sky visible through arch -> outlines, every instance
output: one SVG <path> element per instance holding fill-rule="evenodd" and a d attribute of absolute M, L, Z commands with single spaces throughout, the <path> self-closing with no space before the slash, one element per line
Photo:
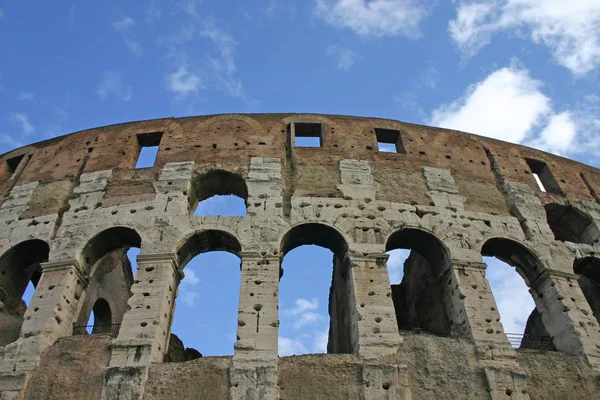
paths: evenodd
<path fill-rule="evenodd" d="M 445 1 L 423 0 L 320 0 L 294 1 L 270 0 L 215 2 L 188 0 L 83 3 L 71 1 L 28 3 L 11 0 L 0 0 L 0 152 L 71 132 L 114 123 L 155 118 L 235 112 L 307 112 L 372 116 L 456 129 L 539 148 L 599 167 L 600 163 L 600 3 L 596 0 L 467 0 Z M 297 266 L 289 265 L 281 285 L 293 284 L 281 293 L 283 353 L 321 350 L 327 314 L 327 296 L 309 291 L 331 281 L 331 257 L 309 248 L 298 248 Z M 205 343 L 233 338 L 230 334 L 202 325 L 219 321 L 209 314 L 210 304 L 238 310 L 227 301 L 201 300 L 202 293 L 234 293 L 239 281 L 239 260 L 219 253 L 218 259 L 201 258 L 203 267 L 190 265 L 175 314 Z M 512 314 L 525 308 L 526 296 L 513 296 L 515 285 L 523 281 L 510 268 L 488 273 L 502 315 L 506 331 L 522 331 L 523 319 Z M 230 290 L 212 283 L 222 278 Z M 296 320 L 307 321 L 300 328 L 293 328 Z M 215 344 L 220 354 L 231 353 L 232 347 L 225 351 Z M 221 325 L 235 324 L 235 315 Z M 192 306 L 186 311 L 184 294 Z"/>

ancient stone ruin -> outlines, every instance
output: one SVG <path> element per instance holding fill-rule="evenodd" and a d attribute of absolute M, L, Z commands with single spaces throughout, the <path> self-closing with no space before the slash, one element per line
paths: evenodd
<path fill-rule="evenodd" d="M 600 396 L 597 375 L 600 371 L 600 170 L 570 160 L 525 147 L 465 133 L 374 118 L 303 114 L 233 114 L 133 122 L 82 131 L 20 148 L 2 156 L 0 163 L 0 328 L 1 336 L 0 389 L 3 399 L 475 399 L 596 399 Z M 169 334 L 178 288 L 189 260 L 200 253 L 222 249 L 240 257 L 241 283 L 235 353 L 232 357 L 201 357 Z M 281 259 L 287 252 L 306 243 L 328 247 L 335 255 L 329 306 L 330 320 L 328 354 L 278 357 L 278 302 Z M 514 266 L 529 287 L 536 305 L 520 348 L 514 349 L 504 331 L 481 256 L 494 256 Z M 248 214 L 243 217 L 197 217 L 192 214 L 199 201 L 221 193 L 244 198 Z M 386 262 L 390 249 L 411 249 L 401 284 L 390 286 Z M 142 147 L 160 146 L 153 168 L 134 168 Z M 131 247 L 141 247 L 135 276 L 124 252 Z M 77 332 L 93 310 L 96 317 L 92 332 Z M 21 300 L 29 281 L 36 287 L 28 308 Z M 299 140 L 311 140 L 317 147 L 300 147 Z"/>

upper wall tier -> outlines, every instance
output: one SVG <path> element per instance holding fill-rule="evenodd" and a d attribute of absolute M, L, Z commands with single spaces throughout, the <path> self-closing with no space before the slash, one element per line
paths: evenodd
<path fill-rule="evenodd" d="M 499 188 L 505 180 L 527 184 L 538 193 L 543 204 L 571 200 L 600 201 L 600 170 L 577 162 L 526 147 L 466 133 L 375 118 L 306 114 L 228 114 L 224 115 L 163 119 L 125 123 L 86 130 L 19 148 L 1 156 L 0 177 L 0 191 L 5 197 L 12 187 L 38 181 L 36 192 L 24 213 L 29 217 L 57 213 L 82 173 L 112 170 L 103 203 L 112 205 L 140 201 L 154 197 L 153 181 L 157 179 L 160 170 L 167 162 L 194 161 L 197 172 L 216 166 L 236 173 L 246 178 L 251 157 L 273 157 L 281 160 L 285 196 L 344 197 L 338 186 L 342 180 L 339 164 L 344 159 L 368 161 L 374 183 L 376 199 L 420 205 L 432 204 L 423 167 L 441 168 L 450 171 L 459 195 L 465 198 L 465 210 L 504 215 L 509 215 L 505 198 Z M 153 168 L 135 169 L 141 147 L 156 145 L 160 148 Z M 294 136 L 320 136 L 321 148 L 293 147 Z M 399 152 L 389 153 L 378 151 L 378 141 L 387 142 Z M 538 189 L 533 173 L 537 174 L 545 183 L 547 194 Z"/>

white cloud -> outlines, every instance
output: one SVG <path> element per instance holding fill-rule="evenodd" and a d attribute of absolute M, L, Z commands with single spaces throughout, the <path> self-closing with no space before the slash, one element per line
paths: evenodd
<path fill-rule="evenodd" d="M 511 66 L 499 69 L 493 72 L 481 81 L 470 86 L 460 98 L 433 111 L 429 123 L 436 126 L 470 132 L 480 135 L 537 148 L 541 150 L 564 156 L 572 156 L 579 153 L 594 157 L 600 157 L 600 138 L 597 133 L 600 123 L 598 116 L 600 112 L 600 98 L 596 96 L 587 96 L 581 104 L 576 104 L 571 109 L 558 112 L 553 109 L 551 99 L 542 92 L 542 83 L 530 77 L 529 72 L 515 63 Z"/>
<path fill-rule="evenodd" d="M 493 34 L 501 32 L 528 34 L 532 41 L 546 45 L 553 54 L 559 64 L 567 68 L 576 76 L 583 76 L 600 64 L 600 3 L 596 0 L 579 0 L 575 1 L 555 0 L 460 0 L 458 5 L 456 18 L 449 23 L 449 30 L 452 38 L 467 57 L 472 56 L 491 41 Z"/>
<path fill-rule="evenodd" d="M 102 76 L 102 81 L 96 90 L 96 94 L 102 99 L 104 99 L 111 95 L 122 101 L 129 101 L 132 97 L 132 87 L 126 84 L 122 73 L 113 72 L 109 71 L 105 71 Z"/>
<path fill-rule="evenodd" d="M 33 93 L 29 92 L 20 92 L 19 97 L 18 95 L 18 100 L 23 101 L 28 101 L 33 99 L 34 97 Z"/>
<path fill-rule="evenodd" d="M 360 59 L 360 55 L 354 51 L 348 48 L 344 47 L 339 47 L 334 45 L 330 45 L 325 51 L 326 54 L 334 59 L 337 69 L 347 71 L 355 63 L 357 59 Z"/>
<path fill-rule="evenodd" d="M 192 93 L 196 93 L 204 87 L 199 76 L 195 73 L 189 70 L 187 62 L 182 62 L 177 68 L 176 70 L 167 76 L 167 89 L 181 97 L 185 97 Z"/>
<path fill-rule="evenodd" d="M 313 340 L 313 352 L 316 353 L 327 353 L 327 346 L 329 337 L 329 333 L 328 329 L 326 330 L 321 332 L 317 332 Z"/>
<path fill-rule="evenodd" d="M 285 338 L 280 336 L 278 339 L 278 352 L 279 356 L 288 356 L 296 354 L 303 354 L 307 353 L 307 350 L 303 343 L 298 339 L 293 339 Z"/>
<path fill-rule="evenodd" d="M 118 34 L 121 36 L 126 47 L 131 51 L 134 56 L 139 57 L 143 54 L 143 50 L 141 44 L 136 40 L 135 36 L 132 31 L 136 24 L 134 19 L 128 16 L 123 16 L 123 17 L 110 23 Z"/>
<path fill-rule="evenodd" d="M 192 307 L 195 305 L 198 294 L 197 292 L 185 291 L 182 292 L 179 296 L 184 304 L 190 307 Z"/>
<path fill-rule="evenodd" d="M 283 310 L 284 315 L 293 316 L 297 316 L 302 314 L 308 311 L 315 311 L 319 308 L 319 304 L 318 299 L 314 298 L 312 301 L 301 298 L 297 298 L 295 302 L 295 306 L 291 308 Z"/>
<path fill-rule="evenodd" d="M 293 325 L 294 329 L 299 329 L 306 326 L 315 324 L 326 319 L 321 315 L 317 313 L 313 312 L 306 312 L 299 315 L 299 316 L 295 321 Z"/>
<path fill-rule="evenodd" d="M 391 285 L 392 284 L 397 284 L 401 283 L 403 277 L 404 269 L 404 264 L 406 260 L 410 254 L 410 250 L 400 249 L 388 251 L 389 256 L 387 264 L 388 272 Z"/>
<path fill-rule="evenodd" d="M 527 320 L 532 311 L 535 307 L 535 304 L 522 277 L 516 272 L 514 268 L 494 258 L 485 257 L 484 260 L 488 266 L 486 270 L 486 276 L 490 284 L 501 318 L 501 322 L 506 333 L 515 333 L 519 334 L 524 332 Z"/>
<path fill-rule="evenodd" d="M 30 134 L 35 132 L 35 127 L 31 124 L 27 115 L 23 113 L 11 113 L 10 116 L 10 120 L 13 124 L 18 125 L 24 134 Z"/>
<path fill-rule="evenodd" d="M 449 104 L 444 105 L 433 111 L 431 121 L 432 125 L 469 132 L 515 143 L 522 143 L 531 133 L 533 128 L 540 124 L 551 112 L 551 99 L 541 92 L 541 82 L 531 78 L 527 70 L 512 66 L 494 71 L 482 81 L 470 86 L 462 97 Z"/>
<path fill-rule="evenodd" d="M 428 15 L 430 6 L 429 1 L 405 0 L 316 0 L 316 15 L 327 23 L 338 28 L 348 28 L 361 36 L 395 36 L 418 37 L 420 34 L 419 23 Z"/>
<path fill-rule="evenodd" d="M 540 136 L 526 143 L 529 146 L 534 147 L 549 152 L 557 154 L 566 154 L 571 152 L 575 141 L 578 129 L 575 123 L 571 112 L 567 111 L 551 116 L 548 124 L 539 135 Z"/>
<path fill-rule="evenodd" d="M 184 271 L 185 277 L 182 283 L 190 286 L 194 286 L 198 284 L 199 283 L 199 279 L 194 270 L 188 268 Z"/>

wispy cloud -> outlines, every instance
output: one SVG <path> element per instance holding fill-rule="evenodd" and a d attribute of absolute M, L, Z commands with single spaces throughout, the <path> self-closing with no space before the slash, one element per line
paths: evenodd
<path fill-rule="evenodd" d="M 279 356 L 288 356 L 296 354 L 304 354 L 308 352 L 307 348 L 305 346 L 300 339 L 292 339 L 279 336 L 278 341 L 278 352 Z"/>
<path fill-rule="evenodd" d="M 34 94 L 30 92 L 27 92 L 23 91 L 19 93 L 18 100 L 21 101 L 28 101 L 33 99 L 34 98 Z"/>
<path fill-rule="evenodd" d="M 189 268 L 185 270 L 185 277 L 182 283 L 191 286 L 195 286 L 199 283 L 199 279 L 194 270 L 193 270 Z"/>
<path fill-rule="evenodd" d="M 176 94 L 179 98 L 183 98 L 193 93 L 196 93 L 204 87 L 200 78 L 196 73 L 190 70 L 187 61 L 182 61 L 173 72 L 167 75 L 167 89 Z"/>
<path fill-rule="evenodd" d="M 596 0 L 580 0 L 573 2 L 561 0 L 496 0 L 492 1 L 478 0 L 458 0 L 456 19 L 449 22 L 449 30 L 452 38 L 466 57 L 471 57 L 483 47 L 490 43 L 494 35 L 502 32 L 514 34 L 527 34 L 534 43 L 542 43 L 549 48 L 558 63 L 567 68 L 577 77 L 585 75 L 600 64 L 600 3 Z"/>
<path fill-rule="evenodd" d="M 125 45 L 131 52 L 135 56 L 140 58 L 143 54 L 143 50 L 141 45 L 133 33 L 133 28 L 137 25 L 134 19 L 128 16 L 124 16 L 120 18 L 115 20 L 110 23 L 118 34 L 120 35 Z"/>
<path fill-rule="evenodd" d="M 359 54 L 353 50 L 345 47 L 335 46 L 337 45 L 332 45 L 327 47 L 325 51 L 326 55 L 332 57 L 335 63 L 338 70 L 342 70 L 347 71 L 357 60 L 361 58 Z"/>
<path fill-rule="evenodd" d="M 102 76 L 102 80 L 95 93 L 103 100 L 109 96 L 113 96 L 122 101 L 129 101 L 132 97 L 132 87 L 125 82 L 123 73 L 109 71 L 105 71 Z"/>
<path fill-rule="evenodd" d="M 359 35 L 365 37 L 395 36 L 416 37 L 420 36 L 420 23 L 429 13 L 432 4 L 428 1 L 407 0 L 316 0 L 316 15 L 327 23 L 338 28 L 349 28 Z"/>
<path fill-rule="evenodd" d="M 0 19 L 1 21 L 4 17 L 5 15 L 5 11 L 4 13 L 3 9 L 0 8 Z"/>
<path fill-rule="evenodd" d="M 398 249 L 387 252 L 389 255 L 387 266 L 390 282 L 392 284 L 398 284 L 402 281 L 404 270 L 404 264 L 406 260 L 410 254 L 410 250 Z"/>
<path fill-rule="evenodd" d="M 145 20 L 146 24 L 151 26 L 162 17 L 162 13 L 159 7 L 153 2 L 147 7 L 146 11 Z"/>
<path fill-rule="evenodd" d="M 17 125 L 21 130 L 23 134 L 31 134 L 35 132 L 35 128 L 31 123 L 27 115 L 23 113 L 11 113 L 9 120 L 12 124 Z"/>
<path fill-rule="evenodd" d="M 183 303 L 189 307 L 193 307 L 196 303 L 196 301 L 199 295 L 197 292 L 189 291 L 182 291 L 182 293 L 180 293 L 179 297 Z"/>

